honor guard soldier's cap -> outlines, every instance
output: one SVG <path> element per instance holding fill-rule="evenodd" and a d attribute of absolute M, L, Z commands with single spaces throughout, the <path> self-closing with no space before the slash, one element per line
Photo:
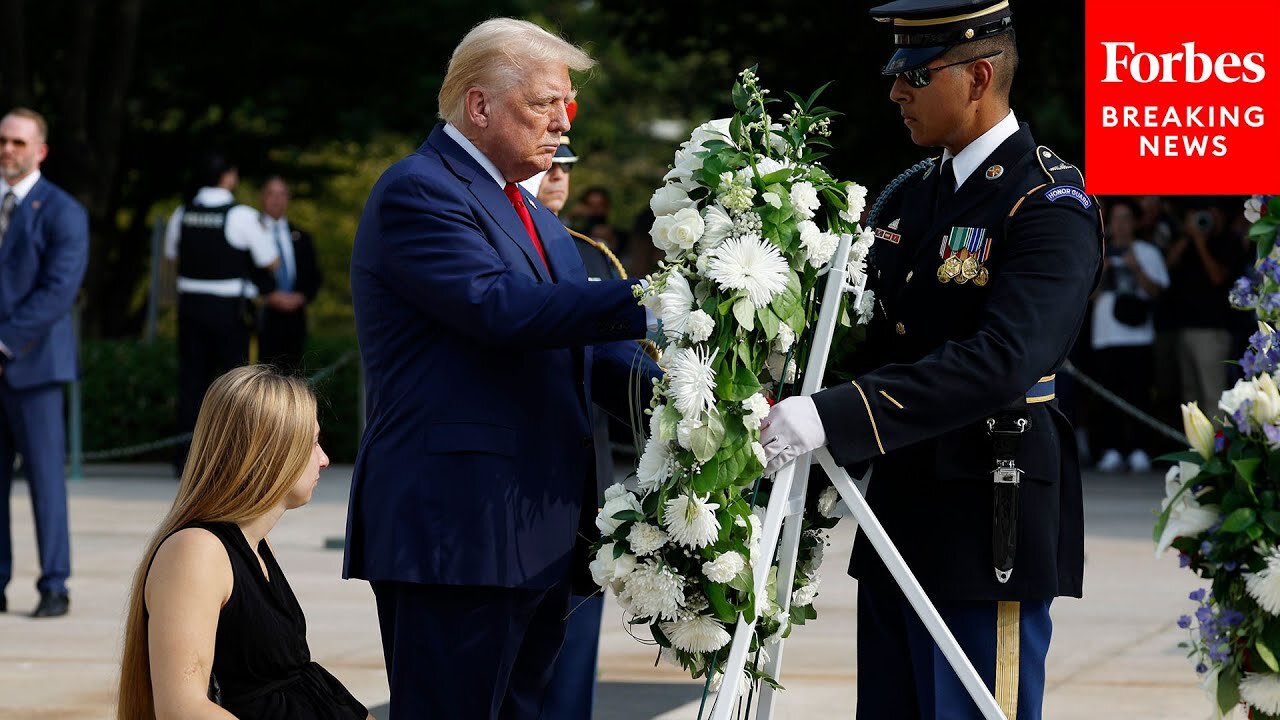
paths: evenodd
<path fill-rule="evenodd" d="M 578 161 L 578 157 L 575 152 L 571 149 L 569 137 L 565 136 L 561 136 L 560 143 L 553 156 L 552 161 L 553 164 L 570 165 Z"/>
<path fill-rule="evenodd" d="M 894 75 L 924 66 L 954 46 L 1004 32 L 1012 28 L 1012 18 L 1009 0 L 897 0 L 870 9 L 870 15 L 875 21 L 892 23 L 896 51 L 882 71 L 885 75 Z"/>

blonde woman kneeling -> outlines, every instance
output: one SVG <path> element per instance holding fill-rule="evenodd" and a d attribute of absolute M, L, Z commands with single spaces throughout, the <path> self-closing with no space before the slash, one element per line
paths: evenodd
<path fill-rule="evenodd" d="M 262 365 L 234 369 L 216 380 L 207 392 L 196 425 L 190 454 L 174 504 L 151 541 L 134 578 L 126 626 L 118 707 L 119 720 L 214 718 L 316 720 L 363 719 L 372 716 L 334 677 L 310 659 L 303 613 L 265 537 L 285 511 L 308 503 L 328 458 L 319 445 L 315 396 L 303 381 L 281 375 Z"/>

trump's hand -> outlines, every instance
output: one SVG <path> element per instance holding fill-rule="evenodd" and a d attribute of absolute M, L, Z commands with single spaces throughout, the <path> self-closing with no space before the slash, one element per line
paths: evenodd
<path fill-rule="evenodd" d="M 776 404 L 761 425 L 761 441 L 766 460 L 765 475 L 771 475 L 796 458 L 826 445 L 827 439 L 823 425 L 811 398 L 807 396 L 793 396 Z"/>

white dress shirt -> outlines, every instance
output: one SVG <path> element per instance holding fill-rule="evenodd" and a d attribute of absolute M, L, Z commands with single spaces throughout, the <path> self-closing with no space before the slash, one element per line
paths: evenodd
<path fill-rule="evenodd" d="M 505 188 L 507 182 L 496 166 L 468 139 L 453 125 L 446 123 L 443 131 L 463 148 L 495 181 L 501 187 Z"/>
<path fill-rule="evenodd" d="M 235 205 L 226 213 L 225 236 L 230 246 L 238 250 L 248 250 L 255 265 L 259 267 L 267 267 L 276 261 L 278 255 L 273 238 L 260 221 L 258 211 L 246 205 Z M 257 289 L 254 283 L 239 279 L 206 280 L 181 277 L 177 278 L 177 291 L 185 293 L 194 293 L 214 295 L 222 297 L 256 297 Z M 165 235 L 165 257 L 175 261 L 178 257 L 182 218 L 185 210 L 185 206 L 178 208 L 170 218 Z M 216 207 L 234 203 L 234 196 L 228 189 L 217 187 L 203 187 L 196 193 L 193 203 L 207 207 Z"/>
<path fill-rule="evenodd" d="M 959 188 L 965 181 L 1003 142 L 1018 131 L 1020 125 L 1011 109 L 1006 117 L 972 142 L 954 156 L 952 167 L 956 181 L 955 189 Z M 944 150 L 942 162 L 953 157 L 949 150 Z"/>

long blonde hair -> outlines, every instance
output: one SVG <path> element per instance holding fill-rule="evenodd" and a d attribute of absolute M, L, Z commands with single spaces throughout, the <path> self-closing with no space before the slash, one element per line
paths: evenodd
<path fill-rule="evenodd" d="M 144 594 L 149 567 L 160 545 L 173 533 L 194 522 L 245 522 L 264 515 L 281 503 L 310 460 L 317 406 L 313 392 L 303 380 L 282 375 L 268 366 L 254 365 L 234 369 L 215 380 L 204 397 L 193 435 L 190 453 L 172 507 L 152 537 L 134 575 L 126 620 L 117 712 L 119 720 L 154 720 L 155 714 L 149 663 L 148 617 Z"/>

